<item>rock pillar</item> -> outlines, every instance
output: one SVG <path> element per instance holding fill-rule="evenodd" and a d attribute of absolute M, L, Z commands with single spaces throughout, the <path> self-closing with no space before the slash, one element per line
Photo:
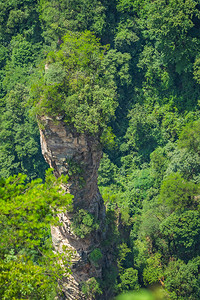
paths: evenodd
<path fill-rule="evenodd" d="M 59 217 L 62 223 L 62 227 L 52 227 L 52 235 L 53 243 L 56 251 L 62 251 L 62 247 L 65 246 L 73 251 L 72 275 L 64 281 L 63 285 L 64 299 L 77 300 L 86 298 L 81 291 L 81 287 L 82 283 L 93 277 L 97 278 L 101 278 L 102 274 L 102 266 L 99 264 L 93 264 L 90 259 L 90 254 L 94 249 L 101 248 L 101 242 L 104 238 L 105 232 L 105 208 L 97 184 L 97 173 L 102 153 L 101 147 L 97 138 L 84 134 L 79 133 L 73 128 L 69 126 L 62 120 L 54 120 L 48 117 L 40 117 L 41 124 L 40 128 L 41 146 L 43 155 L 48 164 L 54 169 L 55 176 L 58 177 L 62 174 L 69 176 L 68 184 L 64 187 L 66 191 L 74 195 L 73 204 L 73 212 L 68 212 L 62 213 Z M 83 238 L 74 234 L 72 227 L 73 218 L 80 209 L 87 211 L 93 216 L 98 228 L 94 230 Z"/>

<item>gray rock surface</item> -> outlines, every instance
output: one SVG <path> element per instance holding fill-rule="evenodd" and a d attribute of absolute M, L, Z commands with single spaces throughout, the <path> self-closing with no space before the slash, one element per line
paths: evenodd
<path fill-rule="evenodd" d="M 56 251 L 62 252 L 63 245 L 73 251 L 72 266 L 72 274 L 69 278 L 65 278 L 62 284 L 62 287 L 65 295 L 65 299 L 86 299 L 81 290 L 81 284 L 92 277 L 102 278 L 102 266 L 94 266 L 89 259 L 89 254 L 95 249 L 101 247 L 100 244 L 104 237 L 106 231 L 105 226 L 105 208 L 97 184 L 97 173 L 102 153 L 101 147 L 97 138 L 84 134 L 78 133 L 74 128 L 67 126 L 65 122 L 60 118 L 59 120 L 54 120 L 48 117 L 40 117 L 40 124 L 41 122 L 40 130 L 41 146 L 43 155 L 48 164 L 54 169 L 55 176 L 58 177 L 62 174 L 69 175 L 68 184 L 63 187 L 65 191 L 74 195 L 73 204 L 73 212 L 66 212 L 59 215 L 60 220 L 62 223 L 62 227 L 52 227 L 52 239 Z M 93 215 L 99 224 L 99 228 L 93 231 L 83 239 L 74 234 L 71 225 L 74 215 L 79 209 L 84 209 Z"/>

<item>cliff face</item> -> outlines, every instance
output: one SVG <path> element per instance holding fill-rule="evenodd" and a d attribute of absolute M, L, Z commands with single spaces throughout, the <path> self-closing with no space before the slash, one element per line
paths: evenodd
<path fill-rule="evenodd" d="M 93 264 L 90 260 L 89 255 L 95 248 L 101 248 L 100 243 L 104 239 L 105 231 L 105 209 L 102 198 L 99 192 L 97 184 L 97 173 L 102 153 L 101 148 L 97 140 L 93 137 L 78 133 L 74 128 L 68 126 L 61 120 L 53 120 L 47 117 L 41 118 L 42 125 L 40 131 L 42 152 L 44 157 L 47 162 L 54 170 L 55 176 L 65 175 L 69 175 L 68 184 L 63 188 L 74 196 L 73 203 L 73 212 L 61 214 L 59 217 L 63 225 L 60 227 L 52 227 L 52 237 L 54 246 L 57 251 L 62 251 L 63 246 L 65 246 L 73 251 L 72 275 L 68 279 L 64 279 L 63 288 L 65 299 L 85 299 L 81 291 L 81 283 L 85 282 L 92 277 L 102 278 L 102 264 Z M 76 214 L 81 209 L 83 209 L 91 214 L 98 225 L 98 229 L 94 230 L 83 238 L 81 238 L 74 234 L 71 225 Z"/>

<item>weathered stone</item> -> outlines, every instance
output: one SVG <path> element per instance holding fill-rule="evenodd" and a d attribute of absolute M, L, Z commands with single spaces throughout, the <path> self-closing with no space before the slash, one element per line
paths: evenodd
<path fill-rule="evenodd" d="M 66 191 L 74 195 L 73 204 L 73 212 L 66 212 L 59 215 L 60 221 L 64 224 L 60 227 L 52 227 L 52 238 L 55 249 L 61 252 L 63 245 L 73 251 L 72 266 L 72 275 L 64 279 L 62 286 L 65 295 L 65 299 L 86 299 L 81 291 L 81 283 L 87 281 L 90 277 L 102 278 L 102 266 L 95 267 L 89 260 L 89 254 L 96 248 L 100 248 L 101 241 L 104 240 L 103 231 L 105 235 L 105 208 L 97 184 L 97 173 L 102 153 L 101 147 L 97 139 L 88 135 L 79 133 L 73 128 L 68 126 L 61 120 L 54 121 L 51 118 L 43 117 L 39 120 L 44 126 L 40 129 L 41 145 L 43 155 L 48 164 L 54 169 L 55 176 L 59 177 L 62 174 L 70 174 L 67 186 L 65 188 Z M 95 217 L 99 224 L 98 230 L 93 231 L 84 238 L 77 237 L 72 230 L 71 225 L 75 212 L 80 209 L 85 209 Z M 81 174 L 71 173 L 70 167 L 70 163 L 75 164 Z M 81 176 L 83 181 L 78 180 Z"/>

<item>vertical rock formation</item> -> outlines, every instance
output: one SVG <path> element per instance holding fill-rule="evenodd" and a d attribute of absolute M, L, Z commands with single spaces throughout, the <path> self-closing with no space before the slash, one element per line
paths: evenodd
<path fill-rule="evenodd" d="M 42 152 L 44 157 L 47 162 L 54 170 L 55 176 L 59 177 L 62 174 L 69 175 L 68 185 L 64 187 L 66 191 L 74 195 L 73 204 L 73 212 L 67 212 L 60 215 L 60 219 L 63 225 L 60 227 L 52 227 L 52 237 L 54 246 L 57 251 L 62 251 L 62 245 L 73 251 L 72 275 L 63 283 L 63 290 L 65 295 L 65 299 L 85 299 L 81 291 L 81 284 L 88 281 L 91 277 L 102 278 L 102 267 L 97 264 L 93 264 L 90 260 L 90 253 L 97 248 L 101 248 L 100 244 L 104 237 L 105 233 L 105 209 L 102 198 L 99 192 L 97 184 L 97 173 L 102 153 L 101 147 L 97 138 L 78 133 L 74 128 L 67 126 L 65 122 L 61 120 L 54 120 L 48 117 L 43 117 L 39 120 L 42 124 L 40 131 Z M 81 209 L 87 211 L 93 216 L 95 221 L 98 225 L 98 229 L 93 231 L 82 238 L 74 234 L 71 225 L 75 215 Z"/>

